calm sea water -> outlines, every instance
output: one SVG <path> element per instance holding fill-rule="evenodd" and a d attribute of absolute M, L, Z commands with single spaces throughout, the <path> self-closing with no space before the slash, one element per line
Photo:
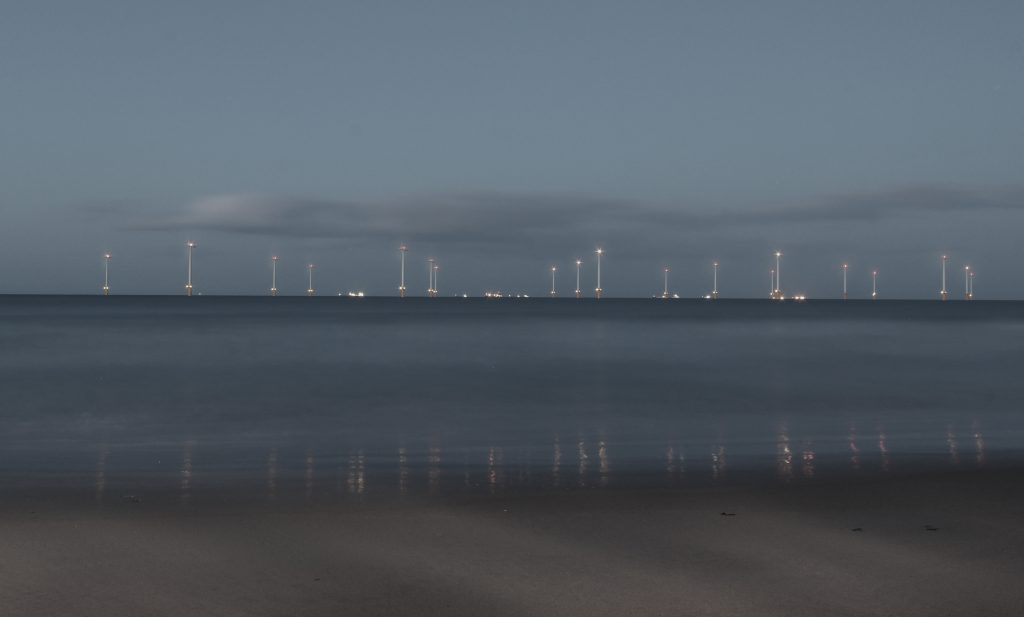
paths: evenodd
<path fill-rule="evenodd" d="M 234 494 L 271 499 L 337 499 L 522 490 L 592 490 L 737 481 L 782 482 L 935 469 L 971 469 L 1018 463 L 1024 450 L 1024 302 L 839 302 L 773 303 L 766 301 L 552 300 L 146 297 L 6 297 L 0 303 L 0 495 L 13 496 L 48 490 L 100 501 L 145 494 L 186 500 Z"/>

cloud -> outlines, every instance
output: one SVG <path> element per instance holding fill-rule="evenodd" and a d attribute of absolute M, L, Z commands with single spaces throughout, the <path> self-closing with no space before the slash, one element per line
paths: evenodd
<path fill-rule="evenodd" d="M 344 238 L 405 237 L 443 241 L 499 242 L 526 236 L 565 234 L 566 228 L 581 231 L 604 227 L 622 228 L 632 225 L 637 211 L 649 208 L 644 204 L 578 195 L 487 192 L 468 192 L 375 202 L 337 201 L 255 195 L 225 195 L 203 198 L 187 206 L 182 214 L 168 219 L 144 223 L 135 227 L 153 230 L 182 229 L 292 237 L 323 238 Z"/>
<path fill-rule="evenodd" d="M 1024 206 L 1024 188 L 1014 187 L 983 190 L 940 186 L 917 186 L 878 191 L 832 195 L 781 208 L 750 207 L 731 210 L 715 210 L 687 205 L 590 196 L 584 194 L 481 191 L 408 197 L 381 201 L 341 201 L 239 194 L 208 197 L 189 204 L 179 216 L 134 226 L 152 230 L 181 229 L 284 237 L 350 239 L 396 238 L 462 244 L 523 244 L 526 238 L 541 243 L 550 238 L 583 237 L 600 240 L 611 237 L 677 234 L 701 230 L 720 230 L 770 224 L 872 221 L 910 216 L 1020 209 Z"/>
<path fill-rule="evenodd" d="M 991 210 L 1011 210 L 1024 208 L 1024 187 L 1006 187 L 986 189 L 974 189 L 932 185 L 921 185 L 879 191 L 829 195 L 807 204 L 782 209 L 761 218 L 796 222 L 843 221 L 875 220 L 909 215 L 928 214 L 933 215 L 960 212 L 977 212 Z"/>

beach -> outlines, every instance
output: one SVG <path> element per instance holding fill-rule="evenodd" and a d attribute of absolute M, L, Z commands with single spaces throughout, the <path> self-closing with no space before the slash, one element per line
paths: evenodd
<path fill-rule="evenodd" d="M 390 615 L 1006 615 L 1024 612 L 1024 503 L 1019 490 L 1024 470 L 1008 469 L 826 482 L 740 485 L 673 490 L 556 492 L 379 503 L 300 504 L 230 503 L 171 507 L 126 499 L 101 507 L 29 499 L 3 505 L 0 532 L 5 557 L 0 568 L 0 596 L 6 615 Z"/>

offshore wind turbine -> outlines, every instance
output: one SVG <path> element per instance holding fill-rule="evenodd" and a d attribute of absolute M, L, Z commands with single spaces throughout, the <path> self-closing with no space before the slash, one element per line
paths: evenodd
<path fill-rule="evenodd" d="M 973 282 L 975 274 L 975 271 L 971 270 L 969 280 L 968 293 L 969 297 L 973 300 Z"/>
<path fill-rule="evenodd" d="M 308 276 L 309 286 L 307 290 L 307 296 L 315 296 L 316 293 L 313 284 L 313 271 L 315 267 L 315 264 L 308 264 L 307 268 L 308 270 Z"/>
<path fill-rule="evenodd" d="M 276 274 L 277 264 L 279 257 L 275 255 L 271 257 L 272 263 L 272 285 L 270 291 L 270 296 L 278 296 L 278 290 L 276 286 Z"/>
<path fill-rule="evenodd" d="M 112 257 L 111 253 L 108 252 L 104 254 L 104 276 L 103 295 L 108 296 L 110 291 L 109 280 L 109 267 L 110 261 Z"/>
<path fill-rule="evenodd" d="M 781 285 L 781 258 L 782 254 L 779 250 L 774 253 L 776 258 L 775 279 L 775 287 L 773 295 L 775 299 L 782 300 Z"/>
<path fill-rule="evenodd" d="M 428 288 L 427 293 L 428 297 L 435 297 L 434 280 L 434 274 L 435 270 L 434 266 L 435 260 L 434 258 L 428 258 Z"/>
<path fill-rule="evenodd" d="M 599 300 L 602 296 L 603 291 L 601 285 L 601 258 L 603 254 L 603 248 L 598 247 L 595 251 L 597 258 L 597 285 L 595 291 L 595 297 Z"/>
<path fill-rule="evenodd" d="M 946 301 L 948 298 L 948 292 L 946 282 L 946 268 L 948 259 L 948 255 L 942 255 L 941 259 L 942 279 L 942 286 L 941 290 L 940 295 L 942 301 Z"/>
<path fill-rule="evenodd" d="M 843 284 L 842 299 L 847 301 L 848 297 L 847 277 L 848 273 L 848 264 L 844 263 L 842 266 L 843 274 Z"/>
<path fill-rule="evenodd" d="M 775 270 L 770 268 L 770 299 L 774 299 L 776 286 L 775 283 Z"/>
<path fill-rule="evenodd" d="M 186 296 L 190 297 L 193 295 L 192 274 L 192 256 L 193 250 L 196 246 L 195 241 L 189 241 L 186 243 L 187 251 L 187 282 L 185 288 L 186 292 Z"/>
<path fill-rule="evenodd" d="M 402 299 L 406 296 L 405 275 L 405 259 L 408 249 L 406 245 L 402 244 L 399 249 L 401 258 L 400 275 L 400 281 L 399 294 Z"/>
<path fill-rule="evenodd" d="M 971 273 L 969 264 L 965 268 L 965 300 L 971 300 L 972 298 L 971 288 L 970 281 Z"/>
<path fill-rule="evenodd" d="M 557 295 L 555 283 L 557 267 L 552 265 L 551 270 L 551 286 L 550 297 L 556 297 Z"/>
<path fill-rule="evenodd" d="M 670 269 L 667 265 L 663 268 L 664 280 L 663 293 L 661 297 L 664 299 L 669 299 L 668 284 L 668 276 Z"/>
<path fill-rule="evenodd" d="M 582 261 L 581 259 L 577 258 L 575 262 L 576 264 L 576 282 L 575 297 L 578 299 L 582 298 L 582 293 L 580 287 L 580 277 Z"/>
<path fill-rule="evenodd" d="M 877 277 L 878 271 L 874 270 L 872 273 L 872 295 L 871 293 L 872 300 L 877 299 Z"/>
<path fill-rule="evenodd" d="M 438 276 L 439 266 L 435 263 L 433 266 L 433 277 L 434 295 L 435 297 L 439 296 L 438 281 Z"/>
<path fill-rule="evenodd" d="M 711 294 L 711 299 L 718 299 L 719 294 L 717 285 L 719 264 L 716 260 L 713 264 L 713 288 Z"/>

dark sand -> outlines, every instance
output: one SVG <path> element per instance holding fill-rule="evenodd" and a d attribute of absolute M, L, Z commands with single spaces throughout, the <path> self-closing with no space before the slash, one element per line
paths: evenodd
<path fill-rule="evenodd" d="M 0 508 L 0 615 L 475 615 L 1024 615 L 1024 470 L 867 479 L 854 482 L 705 488 L 660 492 L 596 491 L 587 493 L 480 497 L 397 504 L 163 506 L 126 500 L 102 507 L 61 505 L 60 500 L 14 499 Z"/>

